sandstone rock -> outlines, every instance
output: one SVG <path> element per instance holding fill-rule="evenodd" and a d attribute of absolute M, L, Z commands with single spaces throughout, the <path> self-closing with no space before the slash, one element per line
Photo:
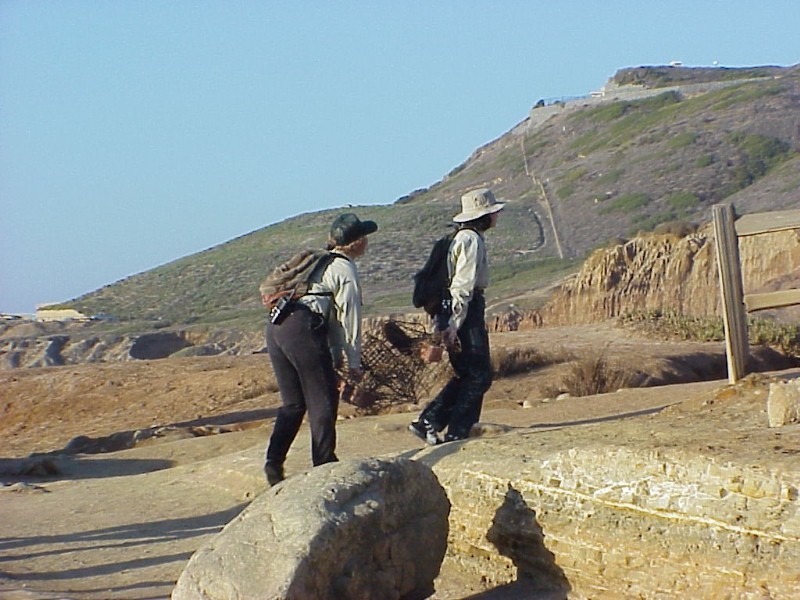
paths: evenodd
<path fill-rule="evenodd" d="M 392 460 L 360 459 L 324 465 L 286 480 L 262 494 L 218 535 L 193 555 L 172 593 L 172 600 L 285 599 L 339 600 L 377 598 L 392 600 L 412 600 L 426 598 L 431 594 L 447 545 L 449 501 L 431 469 L 424 464 L 400 458 Z"/>
<path fill-rule="evenodd" d="M 800 421 L 800 379 L 789 380 L 770 384 L 767 406 L 768 418 L 770 427 L 779 427 L 792 423 L 796 423 Z"/>
<path fill-rule="evenodd" d="M 722 314 L 714 235 L 709 223 L 696 233 L 682 238 L 672 235 L 643 235 L 622 244 L 597 250 L 586 260 L 578 273 L 564 282 L 535 318 L 548 325 L 596 322 L 639 310 L 671 310 L 682 314 L 705 317 Z M 800 238 L 793 230 L 741 238 L 739 245 L 744 288 L 748 292 L 754 292 L 800 268 Z"/>
<path fill-rule="evenodd" d="M 640 447 L 608 444 L 585 444 L 564 428 L 549 434 L 510 434 L 504 437 L 473 440 L 460 446 L 459 451 L 444 455 L 437 447 L 419 461 L 431 459 L 436 474 L 451 500 L 451 530 L 445 568 L 461 573 L 467 580 L 482 582 L 486 589 L 524 583 L 530 589 L 508 598 L 541 598 L 536 590 L 551 590 L 547 598 L 591 598 L 595 600 L 630 598 L 796 598 L 800 578 L 800 515 L 797 491 L 798 473 L 784 464 L 770 468 L 742 465 L 664 446 L 647 451 Z M 615 428 L 599 425 L 595 431 L 611 433 Z"/>

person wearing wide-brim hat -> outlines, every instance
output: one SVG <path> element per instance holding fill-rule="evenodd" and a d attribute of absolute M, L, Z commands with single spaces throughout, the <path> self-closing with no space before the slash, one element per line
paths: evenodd
<path fill-rule="evenodd" d="M 274 485 L 284 478 L 284 461 L 307 412 L 310 426 L 312 462 L 314 466 L 336 461 L 336 423 L 339 397 L 338 382 L 334 364 L 348 363 L 348 379 L 358 381 L 363 374 L 361 363 L 361 321 L 362 299 L 360 277 L 354 261 L 366 252 L 368 245 L 367 236 L 378 229 L 376 222 L 360 220 L 354 213 L 343 213 L 332 222 L 326 249 L 332 251 L 331 260 L 325 261 L 310 274 L 308 293 L 293 301 L 288 310 L 288 315 L 278 323 L 268 322 L 266 330 L 267 348 L 282 400 L 267 449 L 264 470 L 269 484 Z"/>
<path fill-rule="evenodd" d="M 450 277 L 451 308 L 449 312 L 437 316 L 437 325 L 449 350 L 449 358 L 455 374 L 409 427 L 410 431 L 432 445 L 440 443 L 439 433 L 448 429 L 443 441 L 453 441 L 468 438 L 471 427 L 479 421 L 484 395 L 491 386 L 491 361 L 488 335 L 485 323 L 485 306 L 484 291 L 489 282 L 488 256 L 483 233 L 496 225 L 499 215 L 506 203 L 498 202 L 490 189 L 482 188 L 465 193 L 461 198 L 461 211 L 453 219 L 459 228 L 450 245 L 448 253 L 448 270 Z"/>

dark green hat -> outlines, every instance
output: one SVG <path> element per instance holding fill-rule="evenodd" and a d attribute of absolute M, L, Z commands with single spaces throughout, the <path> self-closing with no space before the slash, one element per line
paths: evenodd
<path fill-rule="evenodd" d="M 362 221 L 353 213 L 345 213 L 338 216 L 334 221 L 331 227 L 330 234 L 330 238 L 335 242 L 337 246 L 345 246 L 364 236 L 375 232 L 378 228 L 377 224 L 373 221 Z"/>

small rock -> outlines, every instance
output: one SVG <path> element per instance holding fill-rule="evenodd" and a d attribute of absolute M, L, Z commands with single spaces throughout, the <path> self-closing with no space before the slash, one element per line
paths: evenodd
<path fill-rule="evenodd" d="M 789 381 L 783 381 L 770 384 L 767 402 L 768 421 L 770 427 L 778 427 L 792 423 L 800 422 L 800 379 L 796 379 Z"/>
<path fill-rule="evenodd" d="M 48 490 L 44 487 L 22 482 L 18 482 L 0 487 L 0 491 L 4 492 L 23 493 L 39 493 L 48 492 Z"/>

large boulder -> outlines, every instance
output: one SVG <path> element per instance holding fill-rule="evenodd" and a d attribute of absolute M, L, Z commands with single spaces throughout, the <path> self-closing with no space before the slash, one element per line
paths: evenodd
<path fill-rule="evenodd" d="M 405 600 L 423 599 L 430 595 L 447 547 L 449 503 L 445 492 L 430 468 L 421 463 L 402 458 L 388 460 L 373 458 L 330 463 L 290 478 L 271 488 L 257 498 L 215 537 L 192 556 L 172 593 L 172 600 L 231 600 L 235 599 L 336 600 L 360 599 Z"/>

